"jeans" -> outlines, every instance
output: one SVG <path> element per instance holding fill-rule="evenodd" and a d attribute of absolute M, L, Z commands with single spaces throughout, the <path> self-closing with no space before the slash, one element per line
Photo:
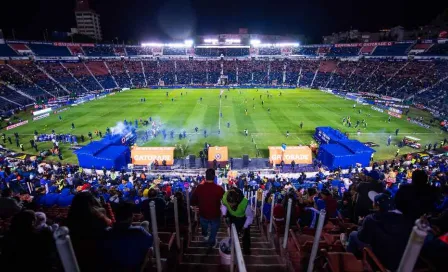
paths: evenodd
<path fill-rule="evenodd" d="M 358 256 L 361 254 L 362 250 L 366 245 L 366 244 L 359 240 L 358 235 L 358 231 L 352 231 L 349 236 L 348 240 L 348 244 L 346 249 L 347 251 L 353 253 L 353 254 Z"/>
<path fill-rule="evenodd" d="M 229 216 L 229 221 L 230 225 L 235 224 L 236 231 L 239 233 L 243 233 L 242 234 L 243 254 L 250 255 L 251 250 L 250 231 L 250 225 L 245 229 L 243 229 L 245 221 L 246 221 L 246 217 L 237 217 Z"/>
<path fill-rule="evenodd" d="M 200 222 L 202 230 L 202 234 L 204 237 L 209 236 L 208 243 L 209 246 L 214 246 L 216 242 L 216 238 L 218 230 L 220 226 L 220 223 L 221 219 L 219 218 L 211 220 L 200 217 Z M 210 233 L 208 236 L 208 231 L 210 225 Z"/>

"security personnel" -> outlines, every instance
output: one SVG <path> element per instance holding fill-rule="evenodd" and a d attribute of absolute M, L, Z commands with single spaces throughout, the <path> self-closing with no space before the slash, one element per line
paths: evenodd
<path fill-rule="evenodd" d="M 222 201 L 222 205 L 221 210 L 224 216 L 228 218 L 230 224 L 235 224 L 237 232 L 243 232 L 243 254 L 250 255 L 251 242 L 250 241 L 250 225 L 252 224 L 254 215 L 251 207 L 248 200 L 244 196 L 241 190 L 237 188 L 232 188 L 223 195 Z"/>
<path fill-rule="evenodd" d="M 9 143 L 12 144 L 12 140 L 10 136 L 7 137 Z"/>

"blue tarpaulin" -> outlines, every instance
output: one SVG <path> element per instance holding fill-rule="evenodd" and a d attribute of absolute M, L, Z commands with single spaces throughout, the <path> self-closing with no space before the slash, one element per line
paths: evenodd
<path fill-rule="evenodd" d="M 338 143 L 341 141 L 348 140 L 347 136 L 340 131 L 332 128 L 330 127 L 317 127 L 315 131 L 314 138 L 319 144 L 331 144 Z"/>
<path fill-rule="evenodd" d="M 120 169 L 123 167 L 127 167 L 127 164 L 131 162 L 130 155 L 130 150 L 128 146 L 122 144 L 122 136 L 107 136 L 100 141 L 96 141 L 91 143 L 76 151 L 75 152 L 77 155 L 80 166 L 86 168 L 92 168 L 99 169 L 103 168 L 109 169 L 113 168 L 116 169 Z"/>

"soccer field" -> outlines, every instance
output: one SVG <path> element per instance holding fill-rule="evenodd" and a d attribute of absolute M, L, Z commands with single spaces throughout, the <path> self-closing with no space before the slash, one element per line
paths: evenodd
<path fill-rule="evenodd" d="M 185 154 L 198 154 L 206 142 L 216 145 L 229 147 L 229 157 L 239 157 L 243 155 L 268 157 L 268 146 L 310 144 L 315 128 L 319 126 L 330 126 L 350 133 L 350 138 L 377 143 L 375 159 L 381 160 L 393 157 L 397 149 L 394 145 L 406 135 L 418 137 L 423 145 L 439 141 L 448 135 L 435 128 L 430 130 L 409 123 L 405 120 L 393 118 L 388 124 L 388 115 L 373 110 L 368 106 L 357 105 L 353 110 L 354 102 L 315 90 L 303 89 L 233 89 L 224 91 L 220 100 L 220 89 L 191 89 L 159 90 L 139 89 L 120 93 L 74 107 L 60 113 L 62 120 L 57 119 L 59 114 L 51 114 L 49 118 L 33 121 L 31 115 L 23 117 L 30 120 L 28 124 L 8 131 L 2 130 L 14 140 L 12 146 L 8 143 L 6 147 L 17 150 L 12 133 L 18 132 L 25 147 L 25 153 L 36 154 L 29 144 L 35 129 L 40 133 L 50 133 L 54 129 L 56 133 L 71 133 L 79 136 L 83 134 L 86 140 L 83 144 L 88 144 L 87 133 L 101 130 L 105 135 L 106 127 L 111 128 L 124 121 L 146 120 L 150 117 L 162 124 L 161 128 L 167 131 L 168 137 L 164 140 L 161 134 L 155 139 L 144 142 L 139 137 L 138 144 L 144 146 L 173 146 L 181 143 L 185 149 Z M 342 119 L 350 115 L 353 125 L 358 120 L 366 119 L 367 129 L 361 125 L 361 136 L 356 135 L 357 129 L 343 126 Z M 61 144 L 64 162 L 76 163 L 77 159 L 67 145 Z M 50 149 L 52 143 L 38 143 L 39 150 Z M 185 130 L 188 138 L 179 140 L 178 134 Z M 386 146 L 388 135 L 393 135 L 392 146 Z M 408 147 L 400 149 L 401 153 L 415 151 Z M 139 123 L 139 135 L 145 127 Z M 401 129 L 397 138 L 394 134 L 397 128 Z M 245 128 L 250 132 L 248 138 L 244 134 Z M 170 137 L 170 130 L 174 130 L 174 139 Z M 146 98 L 146 102 L 140 102 L 140 98 Z M 71 129 L 71 123 L 75 123 L 75 129 Z M 304 125 L 302 130 L 299 126 L 301 121 Z M 286 137 L 286 131 L 290 131 L 290 136 Z M 195 133 L 195 126 L 200 130 Z M 208 132 L 204 138 L 204 130 Z M 182 155 L 176 151 L 177 156 Z"/>

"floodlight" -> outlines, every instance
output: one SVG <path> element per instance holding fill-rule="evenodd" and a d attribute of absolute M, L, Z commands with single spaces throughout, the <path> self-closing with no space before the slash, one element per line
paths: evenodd
<path fill-rule="evenodd" d="M 184 44 L 188 46 L 192 46 L 193 44 L 193 40 L 186 40 L 185 39 Z"/>
<path fill-rule="evenodd" d="M 261 44 L 261 41 L 259 40 L 251 40 L 250 43 L 252 45 L 257 45 Z"/>
<path fill-rule="evenodd" d="M 144 47 L 162 47 L 165 46 L 161 43 L 142 43 L 141 46 Z"/>

